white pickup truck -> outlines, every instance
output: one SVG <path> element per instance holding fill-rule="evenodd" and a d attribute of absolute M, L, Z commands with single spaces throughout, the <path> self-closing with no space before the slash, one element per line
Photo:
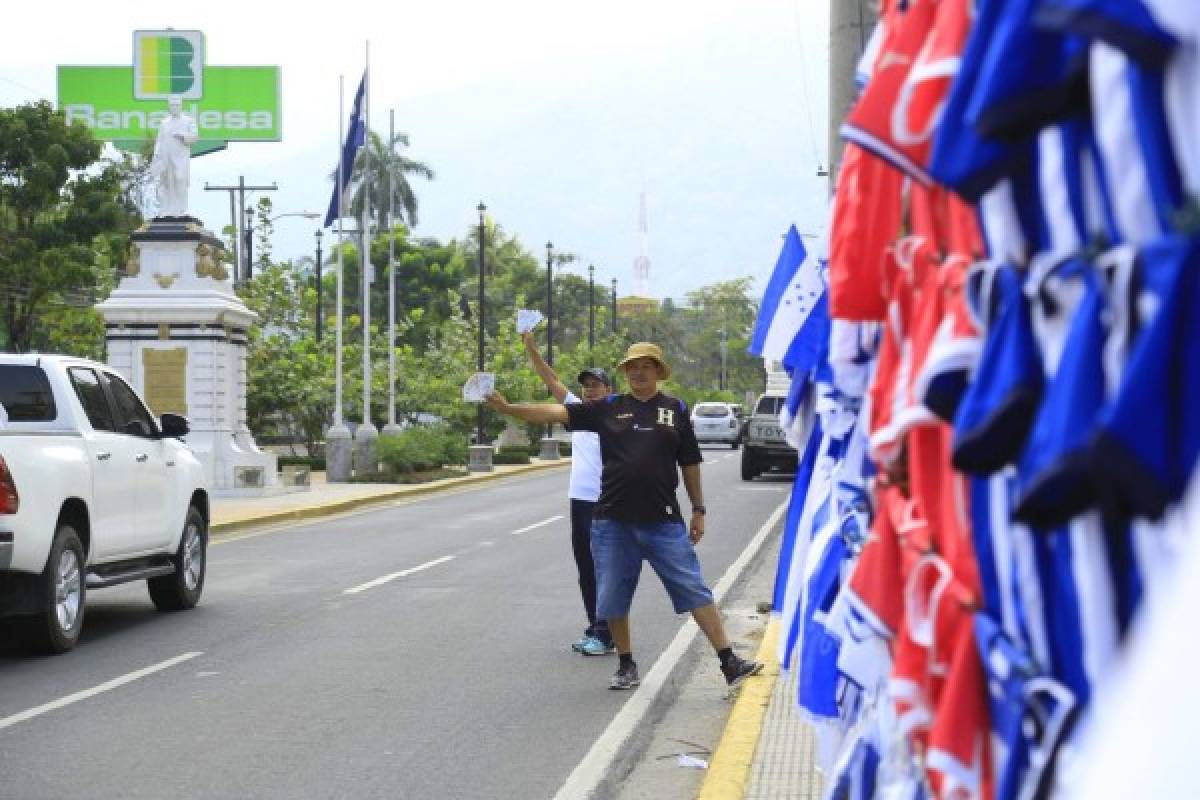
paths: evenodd
<path fill-rule="evenodd" d="M 17 617 L 4 624 L 25 630 L 37 649 L 57 654 L 72 649 L 81 633 L 87 591 L 135 580 L 147 580 L 151 599 L 159 610 L 180 610 L 196 606 L 204 584 L 210 503 L 201 465 L 182 439 L 189 429 L 186 418 L 168 413 L 156 421 L 133 389 L 111 367 L 69 356 L 0 355 L 0 515 L 0 617 Z"/>

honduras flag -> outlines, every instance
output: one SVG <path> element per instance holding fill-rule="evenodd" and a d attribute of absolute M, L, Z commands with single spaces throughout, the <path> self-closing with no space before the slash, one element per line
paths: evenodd
<path fill-rule="evenodd" d="M 365 72 L 356 93 L 343 147 L 337 177 L 323 227 L 327 227 L 342 216 L 341 197 L 350 181 L 357 152 L 366 142 L 365 96 L 367 76 Z"/>
<path fill-rule="evenodd" d="M 809 257 L 794 225 L 788 229 L 782 250 L 763 297 L 748 351 L 753 355 L 782 362 L 788 371 L 806 373 L 816 366 L 828 343 L 830 324 L 826 286 L 817 259 Z"/>

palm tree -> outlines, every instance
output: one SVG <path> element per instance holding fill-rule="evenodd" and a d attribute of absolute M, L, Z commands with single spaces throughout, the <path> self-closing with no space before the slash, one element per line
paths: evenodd
<path fill-rule="evenodd" d="M 369 131 L 366 146 L 358 150 L 351 178 L 352 189 L 349 199 L 349 214 L 356 218 L 361 218 L 367 190 L 363 175 L 369 152 L 370 170 L 369 192 L 371 213 L 377 230 L 384 230 L 387 225 L 389 182 L 390 177 L 394 222 L 403 222 L 411 229 L 417 225 L 417 198 L 409 182 L 409 176 L 416 175 L 432 181 L 436 173 L 427 165 L 404 156 L 402 150 L 410 145 L 407 133 L 397 132 L 388 145 L 375 131 Z M 331 175 L 331 180 L 336 174 L 336 169 Z"/>

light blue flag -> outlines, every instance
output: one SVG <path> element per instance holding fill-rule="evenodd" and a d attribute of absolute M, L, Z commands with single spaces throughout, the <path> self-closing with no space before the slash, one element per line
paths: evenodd
<path fill-rule="evenodd" d="M 781 362 L 789 372 L 807 372 L 817 365 L 827 345 L 830 327 L 826 286 L 818 259 L 807 253 L 794 224 L 789 229 L 775 268 L 763 297 L 748 351 L 754 355 Z"/>
<path fill-rule="evenodd" d="M 807 546 L 808 531 L 800 538 L 799 529 L 810 480 L 815 466 L 818 450 L 822 437 L 818 426 L 810 438 L 797 467 L 785 520 L 773 595 L 773 611 L 781 615 L 781 625 L 784 630 L 791 630 L 797 609 L 794 605 L 788 606 L 786 593 L 792 568 L 800 569 Z"/>

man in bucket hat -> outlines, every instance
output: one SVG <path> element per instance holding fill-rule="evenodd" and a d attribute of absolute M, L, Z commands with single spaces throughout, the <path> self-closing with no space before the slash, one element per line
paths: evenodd
<path fill-rule="evenodd" d="M 563 424 L 572 430 L 598 433 L 603 460 L 601 489 L 592 530 L 592 547 L 598 583 L 596 615 L 608 620 L 621 662 L 609 686 L 613 689 L 629 689 L 641 683 L 632 652 L 629 611 L 643 561 L 648 561 L 663 582 L 677 613 L 690 612 L 716 651 L 727 683 L 732 687 L 762 670 L 762 664 L 740 658 L 732 650 L 712 595 L 703 579 L 694 545 L 704 536 L 705 511 L 700 471 L 701 456 L 685 403 L 658 391 L 658 382 L 669 377 L 672 372 L 658 345 L 642 342 L 631 345 L 617 368 L 626 375 L 630 392 L 580 404 L 511 404 L 495 392 L 487 400 L 496 411 L 536 424 Z M 680 469 L 692 507 L 690 526 L 685 526 L 676 496 Z"/>
<path fill-rule="evenodd" d="M 573 431 L 572 436 L 572 464 L 568 490 L 573 550 L 578 572 L 578 579 L 588 623 L 582 637 L 571 645 L 573 650 L 587 656 L 607 655 L 615 652 L 615 646 L 606 621 L 596 616 L 596 572 L 591 549 L 591 531 L 594 508 L 600 494 L 601 480 L 601 450 L 597 434 L 587 431 Z M 524 332 L 522 337 L 530 362 L 554 398 L 560 403 L 566 404 L 600 400 L 612 392 L 612 383 L 607 373 L 599 367 L 588 367 L 580 372 L 577 379 L 581 389 L 582 399 L 570 391 L 541 356 L 532 332 Z"/>

